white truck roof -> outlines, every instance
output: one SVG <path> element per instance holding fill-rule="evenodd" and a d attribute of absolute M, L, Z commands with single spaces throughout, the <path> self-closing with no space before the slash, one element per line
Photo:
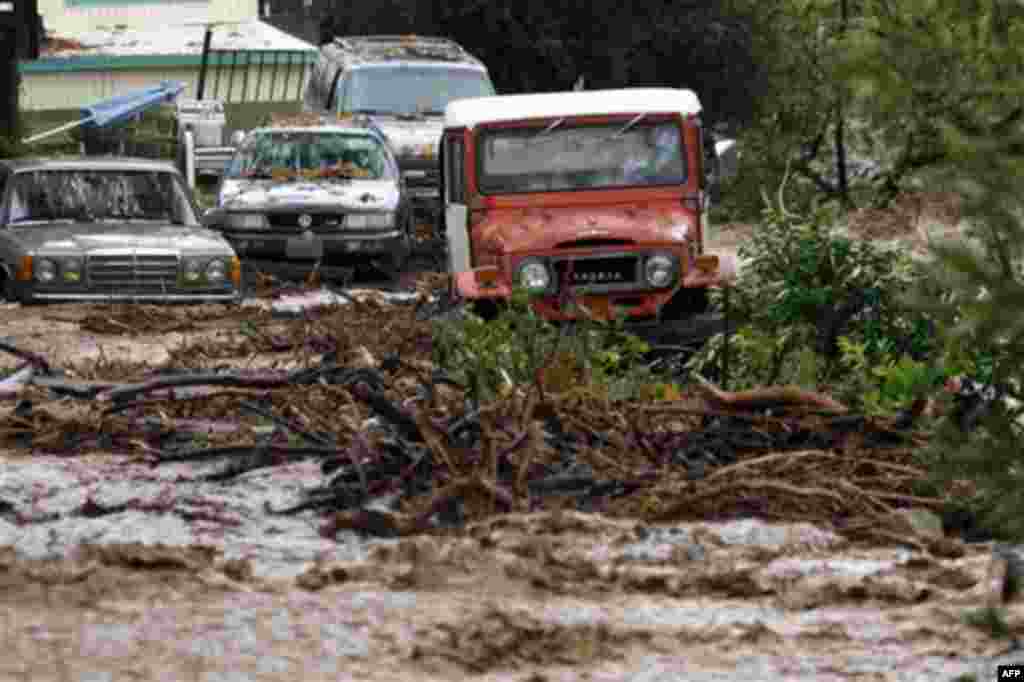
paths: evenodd
<path fill-rule="evenodd" d="M 474 128 L 478 125 L 501 121 L 568 116 L 680 112 L 685 115 L 699 113 L 702 109 L 697 95 L 692 90 L 672 88 L 626 88 L 618 89 L 493 96 L 454 100 L 448 104 L 445 113 L 445 126 Z"/>

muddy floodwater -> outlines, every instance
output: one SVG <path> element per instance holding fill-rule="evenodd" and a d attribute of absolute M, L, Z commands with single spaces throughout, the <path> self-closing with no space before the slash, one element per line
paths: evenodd
<path fill-rule="evenodd" d="M 89 449 L 71 454 L 13 447 L 0 450 L 0 681 L 119 682 L 126 680 L 204 681 L 321 680 L 664 681 L 754 680 L 759 682 L 856 680 L 950 682 L 963 674 L 989 681 L 999 663 L 1024 663 L 1024 653 L 1007 652 L 1009 640 L 968 624 L 964 616 L 989 603 L 999 587 L 990 545 L 951 542 L 959 549 L 935 554 L 922 547 L 857 543 L 824 526 L 747 518 L 733 521 L 656 523 L 573 510 L 502 513 L 452 529 L 396 539 L 371 538 L 348 530 L 323 532 L 324 513 L 314 510 L 286 516 L 270 512 L 300 502 L 303 492 L 324 482 L 320 462 L 301 461 L 249 471 L 226 481 L 207 480 L 217 464 L 194 461 L 155 465 L 150 459 Z M 0 336 L 21 348 L 44 354 L 55 367 L 74 368 L 119 359 L 132 363 L 164 364 L 180 345 L 222 333 L 215 323 L 153 333 L 95 333 L 82 328 L 89 306 L 50 306 L 28 309 L 0 305 Z M 1004 611 L 1011 632 L 1024 627 L 1024 607 L 1015 600 Z M 389 507 L 384 496 L 369 506 Z"/>

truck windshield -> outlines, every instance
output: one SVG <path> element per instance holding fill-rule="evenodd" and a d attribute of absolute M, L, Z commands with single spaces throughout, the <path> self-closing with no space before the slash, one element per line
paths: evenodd
<path fill-rule="evenodd" d="M 384 67 L 369 67 L 354 70 L 348 82 L 338 84 L 342 89 L 338 98 L 340 111 L 364 111 L 368 113 L 399 115 L 442 115 L 450 100 L 494 95 L 495 91 L 486 73 L 475 69 L 407 66 L 388 66 Z"/>
<path fill-rule="evenodd" d="M 683 184 L 687 178 L 686 156 L 679 126 L 674 122 L 647 122 L 640 115 L 627 121 L 596 125 L 574 125 L 564 120 L 557 126 L 547 126 L 488 130 L 481 135 L 478 148 L 480 189 L 484 194 L 581 190 Z"/>
<path fill-rule="evenodd" d="M 304 131 L 273 131 L 254 134 L 244 141 L 232 161 L 226 174 L 228 178 L 272 179 L 282 176 L 329 177 L 373 179 L 394 178 L 394 173 L 388 162 L 382 143 L 369 135 Z"/>
<path fill-rule="evenodd" d="M 57 221 L 86 223 L 150 221 L 197 227 L 198 221 L 185 189 L 178 177 L 172 173 L 156 171 L 74 169 L 21 171 L 13 177 L 8 214 L 8 224 L 26 226 Z"/>

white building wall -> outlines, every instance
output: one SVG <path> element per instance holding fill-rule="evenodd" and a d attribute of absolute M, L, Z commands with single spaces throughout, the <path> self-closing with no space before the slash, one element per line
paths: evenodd
<path fill-rule="evenodd" d="M 67 0 L 38 0 L 39 12 L 43 17 L 47 31 L 63 36 L 73 37 L 77 34 L 96 30 L 105 26 L 123 25 L 130 29 L 140 29 L 164 26 L 179 26 L 186 23 L 217 21 L 245 21 L 258 18 L 258 0 L 182 0 L 178 2 L 167 0 L 152 2 L 141 1 L 137 4 L 128 4 L 124 1 L 107 5 L 68 6 Z"/>
<path fill-rule="evenodd" d="M 157 85 L 163 80 L 179 81 L 187 84 L 181 97 L 195 97 L 198 81 L 198 66 L 129 70 L 26 73 L 22 75 L 22 91 L 20 104 L 23 111 L 39 111 L 77 108 L 130 91 Z M 276 80 L 273 76 L 273 67 L 268 64 L 264 68 L 261 80 L 258 66 L 250 66 L 248 70 L 248 85 L 244 88 L 245 68 L 237 68 L 232 89 L 228 100 L 228 68 L 222 72 L 217 97 L 226 103 L 259 102 L 298 102 L 303 80 L 303 67 L 299 64 L 278 66 Z M 209 70 L 205 87 L 207 97 L 214 97 L 217 77 L 215 69 Z"/>

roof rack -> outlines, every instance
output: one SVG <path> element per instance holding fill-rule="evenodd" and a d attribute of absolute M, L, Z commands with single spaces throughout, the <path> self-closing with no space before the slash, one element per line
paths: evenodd
<path fill-rule="evenodd" d="M 471 56 L 466 50 L 452 40 L 441 37 L 408 34 L 399 35 L 338 36 L 334 38 L 334 44 L 346 50 L 365 55 L 375 55 L 399 57 L 416 57 L 432 59 L 460 60 Z"/>

